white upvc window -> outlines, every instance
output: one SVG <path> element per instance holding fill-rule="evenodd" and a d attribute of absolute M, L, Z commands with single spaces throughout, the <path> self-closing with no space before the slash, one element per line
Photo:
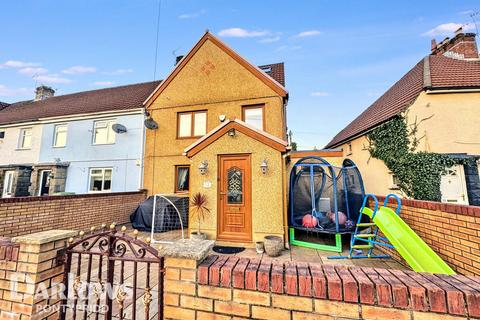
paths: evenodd
<path fill-rule="evenodd" d="M 112 168 L 91 168 L 89 175 L 89 192 L 107 192 L 111 191 L 112 179 Z"/>
<path fill-rule="evenodd" d="M 54 126 L 54 134 L 53 147 L 64 147 L 66 146 L 67 138 L 67 124 L 59 124 Z"/>
<path fill-rule="evenodd" d="M 31 148 L 32 138 L 32 128 L 23 128 L 21 129 L 20 130 L 20 134 L 18 148 L 21 149 L 29 149 Z"/>
<path fill-rule="evenodd" d="M 94 121 L 93 140 L 93 144 L 111 144 L 115 143 L 115 133 L 112 128 L 112 126 L 116 123 L 116 119 L 112 119 L 108 120 Z"/>
<path fill-rule="evenodd" d="M 200 137 L 206 134 L 207 126 L 207 111 L 194 111 L 192 112 L 186 112 L 178 113 L 177 117 L 177 138 L 191 138 Z"/>

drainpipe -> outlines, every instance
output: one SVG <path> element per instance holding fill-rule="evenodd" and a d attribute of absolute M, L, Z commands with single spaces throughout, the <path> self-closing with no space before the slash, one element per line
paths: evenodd
<path fill-rule="evenodd" d="M 283 213 L 283 222 L 284 232 L 285 248 L 290 249 L 288 227 L 288 219 L 287 198 L 287 172 L 286 159 L 289 155 L 289 154 L 288 150 L 283 156 L 282 154 L 282 189 L 283 197 L 282 195 Z"/>
<path fill-rule="evenodd" d="M 139 190 L 144 188 L 144 157 L 146 138 L 146 127 L 144 126 L 144 122 L 146 119 L 146 109 L 142 107 L 142 115 L 143 115 L 141 123 L 142 133 L 142 143 L 141 158 L 139 184 Z"/>

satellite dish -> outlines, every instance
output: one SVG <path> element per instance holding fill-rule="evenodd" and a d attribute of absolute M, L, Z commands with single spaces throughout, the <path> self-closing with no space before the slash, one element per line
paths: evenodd
<path fill-rule="evenodd" d="M 121 134 L 127 132 L 127 128 L 124 125 L 120 124 L 115 124 L 113 125 L 112 126 L 112 130 L 116 133 Z"/>
<path fill-rule="evenodd" d="M 145 127 L 152 130 L 157 129 L 158 129 L 158 125 L 154 119 L 150 118 L 149 118 L 144 121 L 144 123 Z"/>

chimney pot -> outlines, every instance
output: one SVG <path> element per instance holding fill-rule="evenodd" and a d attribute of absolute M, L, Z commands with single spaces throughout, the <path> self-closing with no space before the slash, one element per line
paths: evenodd
<path fill-rule="evenodd" d="M 44 100 L 48 98 L 53 97 L 55 93 L 55 90 L 48 86 L 42 85 L 38 87 L 37 86 L 35 93 L 35 97 L 34 101 L 39 101 Z"/>
<path fill-rule="evenodd" d="M 431 42 L 431 51 L 433 51 L 437 48 L 437 44 L 435 39 L 432 39 Z"/>
<path fill-rule="evenodd" d="M 458 34 L 463 34 L 463 26 L 459 27 L 455 32 L 455 36 L 460 35 Z"/>

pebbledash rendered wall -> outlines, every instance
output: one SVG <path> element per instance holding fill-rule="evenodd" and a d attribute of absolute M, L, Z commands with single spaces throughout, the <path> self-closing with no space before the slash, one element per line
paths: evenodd
<path fill-rule="evenodd" d="M 399 216 L 443 259 L 457 272 L 464 275 L 473 275 L 480 276 L 480 207 L 425 201 L 406 199 L 402 199 L 402 208 Z M 405 263 L 395 250 L 383 249 L 397 260 L 405 264 Z M 389 206 L 396 209 L 396 202 L 390 198 Z M 379 203 L 383 203 L 385 198 L 378 196 Z"/>
<path fill-rule="evenodd" d="M 88 230 L 93 226 L 98 226 L 104 223 L 116 222 L 120 224 L 129 222 L 129 216 L 146 196 L 145 192 L 125 192 L 121 193 L 110 193 L 75 195 L 61 196 L 26 197 L 8 198 L 0 198 L 0 236 L 7 237 L 13 237 L 47 230 L 58 229 Z"/>

